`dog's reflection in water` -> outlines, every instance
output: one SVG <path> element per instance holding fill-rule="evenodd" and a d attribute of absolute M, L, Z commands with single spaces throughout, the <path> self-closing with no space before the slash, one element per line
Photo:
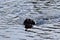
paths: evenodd
<path fill-rule="evenodd" d="M 27 31 L 27 29 L 31 29 L 33 26 L 31 24 L 27 24 L 26 26 L 25 24 L 25 31 Z"/>

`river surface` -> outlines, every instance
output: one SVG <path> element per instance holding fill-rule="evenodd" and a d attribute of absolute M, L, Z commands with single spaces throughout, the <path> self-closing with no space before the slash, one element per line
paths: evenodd
<path fill-rule="evenodd" d="M 60 0 L 0 0 L 0 40 L 60 40 Z M 33 19 L 36 23 L 37 24 L 32 26 L 34 27 L 30 29 L 29 28 L 26 32 L 23 23 L 26 18 L 28 18 Z"/>
<path fill-rule="evenodd" d="M 48 24 L 44 24 L 44 26 L 40 25 L 42 26 L 33 26 L 33 28 L 31 29 L 27 29 L 29 30 L 25 31 L 24 25 L 0 25 L 0 40 L 60 40 L 60 25 L 58 24 L 53 24 L 55 25 L 50 24 L 46 25 Z"/>

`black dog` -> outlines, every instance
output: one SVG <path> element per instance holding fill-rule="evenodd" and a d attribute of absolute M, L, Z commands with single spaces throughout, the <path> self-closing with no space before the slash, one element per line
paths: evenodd
<path fill-rule="evenodd" d="M 25 25 L 26 30 L 33 27 L 32 25 L 35 25 L 35 22 L 31 19 L 26 19 L 23 24 Z"/>

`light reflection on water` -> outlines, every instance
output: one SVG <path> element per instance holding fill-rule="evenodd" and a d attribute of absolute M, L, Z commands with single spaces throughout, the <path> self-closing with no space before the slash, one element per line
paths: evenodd
<path fill-rule="evenodd" d="M 55 26 L 46 26 L 44 27 L 44 26 L 37 26 L 31 29 L 29 29 L 26 32 L 25 29 L 23 25 L 0 25 L 0 40 L 8 40 L 9 39 L 9 40 L 60 40 L 59 36 L 60 37 L 60 29 L 58 29 L 58 26 L 56 27 Z M 60 27 L 59 27 L 60 28 Z M 39 28 L 39 29 L 38 28 Z"/>
<path fill-rule="evenodd" d="M 58 18 L 60 18 L 60 15 L 59 15 L 60 14 L 60 11 L 59 11 L 60 10 L 60 4 L 56 3 L 56 5 L 54 4 L 55 2 L 51 1 L 50 3 L 49 1 L 45 1 L 45 0 L 40 0 L 40 3 L 39 0 L 35 2 L 33 2 L 31 1 L 31 2 L 29 2 L 28 1 L 24 3 L 24 1 L 21 0 L 17 0 L 17 1 L 16 0 L 13 0 L 13 1 L 12 0 L 11 1 L 6 1 L 6 2 L 5 1 L 0 1 L 2 3 L 0 4 L 0 9 L 1 11 L 0 11 L 0 17 L 1 19 L 0 19 L 0 24 L 8 24 L 10 21 L 12 25 L 0 25 L 0 40 L 60 40 L 60 25 L 57 25 L 57 24 L 54 25 L 53 24 L 51 25 L 50 24 L 48 25 L 48 24 L 47 25 L 44 25 L 47 22 L 47 23 L 50 23 L 49 21 L 49 19 L 51 19 L 51 24 L 52 22 L 57 22 L 57 21 L 60 21 L 60 19 L 58 19 Z M 27 14 L 28 15 L 27 17 L 29 16 L 29 12 L 31 15 L 30 16 L 32 16 L 31 18 L 33 17 L 33 19 L 35 18 L 36 15 L 39 15 L 37 16 L 38 18 L 36 18 L 37 20 L 36 20 L 37 21 L 37 25 L 33 27 L 32 29 L 30 29 L 28 31 L 25 31 L 25 29 L 23 25 L 13 25 L 13 22 L 14 24 L 19 24 L 20 23 L 20 21 L 22 22 L 23 19 L 24 19 L 25 16 Z M 55 14 L 54 16 L 48 17 L 48 15 L 46 15 L 44 16 L 45 13 L 45 10 L 49 15 L 53 13 L 54 14 L 56 10 L 56 14 L 58 14 L 57 16 Z M 44 16 L 44 17 L 47 16 L 47 18 L 40 18 L 41 15 L 40 14 L 42 14 L 42 16 Z M 23 14 L 24 16 L 22 18 L 20 18 Z M 22 20 L 18 20 L 19 18 L 22 19 Z M 18 15 L 18 18 L 16 18 L 17 15 Z M 53 12 L 49 14 L 49 12 Z M 43 19 L 43 20 L 40 20 L 40 19 Z M 33 17 L 34 14 L 35 16 Z M 16 18 L 15 20 L 14 18 Z M 58 20 L 56 20 L 57 18 Z M 42 24 L 42 26 L 40 24 Z M 57 1 L 60 2 L 60 1 Z M 36 4 L 36 5 L 33 5 Z M 8 15 L 11 14 L 11 15 Z M 16 17 L 15 14 L 16 14 Z M 26 7 L 28 7 L 26 8 Z M 14 14 L 12 15 L 12 14 Z M 51 10 L 51 11 L 50 10 Z M 58 13 L 59 13 L 59 14 Z M 59 15 L 59 16 L 58 16 Z M 53 19 L 53 20 L 52 20 Z M 16 20 L 16 21 L 15 21 Z M 54 20 L 55 20 L 55 21 Z M 39 26 L 38 26 L 39 25 Z"/>

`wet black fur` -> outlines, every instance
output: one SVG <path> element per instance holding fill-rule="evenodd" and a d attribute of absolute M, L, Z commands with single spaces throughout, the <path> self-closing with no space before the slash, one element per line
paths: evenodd
<path fill-rule="evenodd" d="M 35 25 L 35 22 L 31 19 L 26 19 L 23 24 L 24 24 L 26 29 L 32 28 L 33 26 L 31 25 Z"/>

